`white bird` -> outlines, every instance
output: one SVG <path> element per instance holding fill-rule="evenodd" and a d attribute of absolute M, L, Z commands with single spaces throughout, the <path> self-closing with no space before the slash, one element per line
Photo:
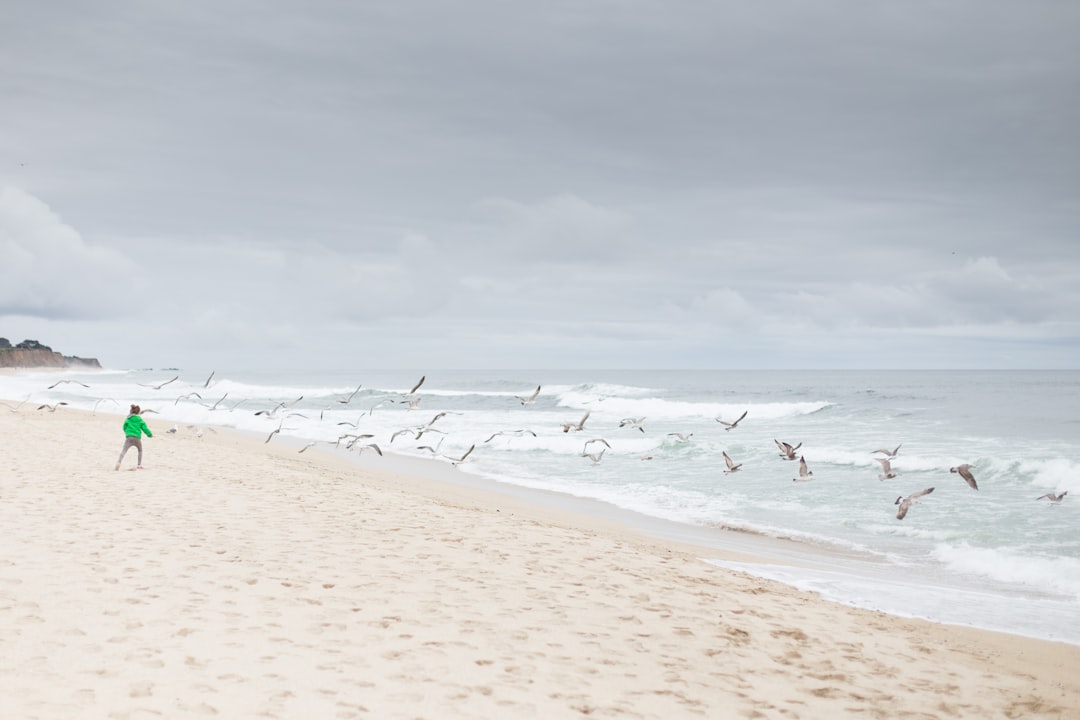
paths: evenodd
<path fill-rule="evenodd" d="M 203 386 L 204 389 L 208 388 L 212 379 L 213 378 L 216 371 L 212 371 L 204 383 Z"/>
<path fill-rule="evenodd" d="M 688 443 L 693 435 L 695 433 L 686 433 L 672 432 L 667 435 L 674 438 L 676 442 L 681 443 Z"/>
<path fill-rule="evenodd" d="M 735 428 L 747 415 L 748 411 L 744 411 L 742 415 L 739 418 L 732 422 L 728 422 L 723 420 L 719 417 L 715 418 L 717 422 L 718 422 L 725 426 L 725 430 L 729 431 Z"/>
<path fill-rule="evenodd" d="M 356 395 L 361 389 L 362 385 L 358 385 L 357 387 L 351 394 L 344 398 L 338 399 L 337 402 L 343 404 L 347 404 L 351 402 Z"/>
<path fill-rule="evenodd" d="M 912 505 L 918 503 L 917 499 L 934 491 L 934 486 L 915 493 L 907 497 L 899 496 L 894 503 L 899 506 L 896 516 L 897 519 L 902 520 L 906 515 Z"/>
<path fill-rule="evenodd" d="M 646 418 L 644 417 L 632 418 L 625 418 L 620 421 L 619 427 L 629 427 L 632 429 L 636 429 L 644 433 L 643 424 Z"/>
<path fill-rule="evenodd" d="M 178 426 L 179 425 L 175 424 L 166 432 L 173 434 L 177 433 L 178 431 Z"/>
<path fill-rule="evenodd" d="M 959 474 L 969 487 L 975 490 L 979 490 L 975 478 L 971 470 L 971 466 L 968 464 L 962 464 L 958 466 L 950 468 L 950 473 Z"/>
<path fill-rule="evenodd" d="M 363 451 L 367 449 L 371 449 L 375 451 L 379 456 L 383 456 L 383 453 L 378 445 L 374 443 L 364 444 L 366 445 L 359 446 L 359 453 L 363 455 Z"/>
<path fill-rule="evenodd" d="M 402 394 L 407 397 L 414 395 L 416 392 L 425 381 L 426 379 L 426 375 L 420 378 L 412 387 L 409 391 Z"/>
<path fill-rule="evenodd" d="M 595 452 L 591 453 L 587 452 L 582 452 L 580 456 L 589 458 L 594 464 L 598 464 L 601 460 L 603 456 L 606 451 L 606 448 L 602 448 L 599 452 Z"/>
<path fill-rule="evenodd" d="M 507 431 L 496 431 L 483 442 L 488 443 L 496 437 L 506 434 L 518 436 L 529 435 L 533 437 L 537 437 L 536 433 L 528 429 L 517 429 L 519 430 Z"/>
<path fill-rule="evenodd" d="M 567 434 L 570 430 L 579 431 L 583 430 L 584 424 L 592 412 L 587 410 L 583 417 L 578 422 L 564 422 L 562 425 L 562 431 Z"/>
<path fill-rule="evenodd" d="M 200 394 L 196 392 L 192 392 L 177 397 L 174 402 L 174 407 L 178 404 L 181 399 L 189 399 L 193 397 L 199 398 L 201 400 L 202 398 Z"/>
<path fill-rule="evenodd" d="M 583 454 L 587 452 L 590 445 L 594 443 L 598 443 L 602 444 L 609 449 L 611 448 L 610 444 L 603 438 L 593 438 L 585 442 L 583 449 Z"/>
<path fill-rule="evenodd" d="M 48 409 L 49 412 L 55 412 L 59 406 L 67 405 L 69 403 L 63 402 L 58 402 L 52 405 L 48 404 L 43 404 L 37 407 L 37 410 Z"/>
<path fill-rule="evenodd" d="M 1061 502 L 1069 492 L 1067 490 L 1060 493 L 1047 493 L 1036 498 L 1038 500 L 1044 499 L 1048 499 L 1052 504 L 1057 504 Z"/>
<path fill-rule="evenodd" d="M 774 439 L 774 443 L 777 445 L 781 457 L 788 460 L 795 460 L 796 456 L 795 451 L 799 449 L 802 445 L 802 443 L 793 446 L 786 442 L 782 442 L 778 440 Z"/>
<path fill-rule="evenodd" d="M 519 400 L 522 406 L 527 406 L 534 403 L 538 396 L 541 389 L 540 384 L 531 395 L 527 396 L 515 396 L 515 398 Z"/>
<path fill-rule="evenodd" d="M 882 466 L 882 472 L 879 476 L 879 480 L 889 479 L 897 477 L 897 473 L 893 471 L 890 462 L 887 458 L 875 458 Z"/>
<path fill-rule="evenodd" d="M 67 383 L 74 383 L 80 385 L 85 388 L 89 388 L 90 386 L 76 380 L 68 379 L 57 381 L 57 382 L 50 386 L 46 389 L 53 389 L 59 385 Z"/>
<path fill-rule="evenodd" d="M 304 446 L 298 450 L 298 453 L 302 453 L 306 451 L 308 449 L 315 446 L 318 443 L 314 441 L 311 441 Z"/>
<path fill-rule="evenodd" d="M 456 466 L 462 463 L 464 463 L 469 456 L 475 448 L 475 444 L 473 444 L 465 451 L 463 455 L 458 458 L 450 458 L 447 456 L 443 456 L 451 460 L 453 466 L 457 467 Z"/>
<path fill-rule="evenodd" d="M 870 454 L 883 454 L 889 459 L 895 459 L 902 444 L 891 450 L 885 449 L 877 449 Z"/>
<path fill-rule="evenodd" d="M 726 464 L 727 468 L 724 472 L 727 474 L 737 472 L 741 467 L 742 463 L 735 464 L 729 455 L 724 450 L 722 454 Z"/>
<path fill-rule="evenodd" d="M 177 380 L 179 376 L 175 376 L 175 377 L 169 380 L 164 382 L 157 385 L 151 384 L 147 384 L 137 383 L 141 386 L 145 387 L 149 387 L 153 389 L 158 390 L 167 385 Z"/>
<path fill-rule="evenodd" d="M 794 482 L 803 482 L 811 480 L 813 475 L 813 472 L 809 470 L 806 462 L 804 456 L 800 456 L 799 461 L 799 476 L 793 479 Z"/>

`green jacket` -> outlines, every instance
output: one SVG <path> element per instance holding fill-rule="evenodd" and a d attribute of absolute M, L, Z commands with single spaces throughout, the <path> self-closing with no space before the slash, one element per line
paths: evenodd
<path fill-rule="evenodd" d="M 143 432 L 148 437 L 152 437 L 152 433 L 140 415 L 132 414 L 125 419 L 123 427 L 125 436 L 139 438 Z"/>

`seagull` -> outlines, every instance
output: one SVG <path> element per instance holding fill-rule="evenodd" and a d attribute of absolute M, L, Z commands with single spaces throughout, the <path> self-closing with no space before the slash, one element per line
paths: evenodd
<path fill-rule="evenodd" d="M 70 383 L 75 383 L 85 388 L 91 387 L 79 381 L 70 379 L 64 379 L 57 382 L 47 388 L 49 389 L 53 389 L 61 384 Z"/>
<path fill-rule="evenodd" d="M 591 453 L 582 451 L 581 456 L 586 457 L 590 459 L 594 464 L 599 464 L 603 456 L 606 451 L 606 448 L 602 448 L 599 452 L 595 452 Z"/>
<path fill-rule="evenodd" d="M 426 375 L 420 378 L 415 384 L 407 393 L 403 393 L 402 395 L 407 397 L 413 395 L 426 380 Z"/>
<path fill-rule="evenodd" d="M 896 516 L 898 520 L 903 520 L 908 511 L 913 504 L 919 504 L 917 499 L 933 492 L 935 487 L 930 487 L 915 493 L 907 497 L 898 496 L 894 504 L 899 506 Z"/>
<path fill-rule="evenodd" d="M 149 387 L 156 390 L 159 390 L 163 387 L 177 380 L 179 376 L 175 376 L 175 377 L 158 385 L 138 383 L 141 386 L 145 387 Z"/>
<path fill-rule="evenodd" d="M 1036 498 L 1038 500 L 1044 499 L 1048 499 L 1052 504 L 1057 504 L 1061 502 L 1069 492 L 1067 490 L 1060 493 L 1047 493 Z"/>
<path fill-rule="evenodd" d="M 718 417 L 715 420 L 725 426 L 725 430 L 729 431 L 735 428 L 746 416 L 748 411 L 744 411 L 742 415 L 738 419 L 733 422 L 727 422 Z"/>
<path fill-rule="evenodd" d="M 489 442 L 498 436 L 506 434 L 515 435 L 520 437 L 527 434 L 533 437 L 537 437 L 536 433 L 528 429 L 517 429 L 519 430 L 507 431 L 499 431 L 495 432 L 484 441 L 485 443 Z"/>
<path fill-rule="evenodd" d="M 298 453 L 302 453 L 306 451 L 308 449 L 316 445 L 318 443 L 315 441 L 311 441 L 304 446 L 298 450 Z"/>
<path fill-rule="evenodd" d="M 579 431 L 583 430 L 584 424 L 592 412 L 587 410 L 583 417 L 575 423 L 573 422 L 564 422 L 562 425 L 562 430 L 565 434 L 571 430 Z"/>
<path fill-rule="evenodd" d="M 669 435 L 667 436 L 674 437 L 676 442 L 681 443 L 688 443 L 690 439 L 693 435 L 693 433 L 684 433 L 672 432 L 667 434 Z"/>
<path fill-rule="evenodd" d="M 416 447 L 417 450 L 423 450 L 429 452 L 433 455 L 437 454 L 445 437 L 441 437 L 438 443 L 434 446 L 425 445 Z"/>
<path fill-rule="evenodd" d="M 174 424 L 167 432 L 173 434 L 177 433 L 178 431 L 178 425 Z"/>
<path fill-rule="evenodd" d="M 9 408 L 11 412 L 18 412 L 19 408 L 29 400 L 29 394 L 26 399 L 23 400 L 16 405 L 12 406 L 10 403 L 0 401 L 0 405 L 1 404 Z"/>
<path fill-rule="evenodd" d="M 603 438 L 593 438 L 585 442 L 583 449 L 582 454 L 585 454 L 588 450 L 589 445 L 595 443 L 599 443 L 603 444 L 606 448 L 610 449 L 611 447 L 609 443 Z"/>
<path fill-rule="evenodd" d="M 196 392 L 192 392 L 177 397 L 174 403 L 175 407 L 181 399 L 189 399 L 193 396 L 201 400 L 202 398 L 200 394 Z"/>
<path fill-rule="evenodd" d="M 812 480 L 813 472 L 809 470 L 806 462 L 804 456 L 800 456 L 799 461 L 799 477 L 793 478 L 793 482 L 802 482 Z"/>
<path fill-rule="evenodd" d="M 217 409 L 219 404 L 224 401 L 227 397 L 229 393 L 225 393 L 224 395 L 210 406 L 206 406 L 212 411 Z M 240 402 L 244 402 L 242 399 Z M 237 407 L 238 405 L 241 403 L 237 403 Z M 235 409 L 235 405 L 233 409 Z"/>
<path fill-rule="evenodd" d="M 515 396 L 515 398 L 519 400 L 522 406 L 527 406 L 534 403 L 537 398 L 541 388 L 539 384 L 534 392 L 528 396 Z"/>
<path fill-rule="evenodd" d="M 644 416 L 637 418 L 625 418 L 620 421 L 619 428 L 628 426 L 632 429 L 637 429 L 644 433 L 643 424 L 646 418 Z"/>
<path fill-rule="evenodd" d="M 971 466 L 968 464 L 962 464 L 958 466 L 950 468 L 950 473 L 954 473 L 959 474 L 970 487 L 975 490 L 979 490 L 974 476 L 971 471 Z"/>
<path fill-rule="evenodd" d="M 352 400 L 361 389 L 362 385 L 358 385 L 356 389 L 349 395 L 345 398 L 336 400 L 337 402 L 343 404 L 347 404 L 352 401 Z"/>
<path fill-rule="evenodd" d="M 63 402 L 57 402 L 55 405 L 43 404 L 37 407 L 37 410 L 48 409 L 49 412 L 55 412 L 57 408 L 62 405 L 66 405 L 69 403 Z"/>
<path fill-rule="evenodd" d="M 93 414 L 96 413 L 97 408 L 100 403 L 108 401 L 108 402 L 112 402 L 117 405 L 120 405 L 117 401 L 112 398 L 102 398 L 95 402 Z"/>
<path fill-rule="evenodd" d="M 737 472 L 741 467 L 742 463 L 736 464 L 732 461 L 731 457 L 724 450 L 722 454 L 724 458 L 727 468 L 724 472 L 727 474 Z"/>
<path fill-rule="evenodd" d="M 902 444 L 901 444 L 891 451 L 887 449 L 877 449 L 870 454 L 883 454 L 889 459 L 895 459 Z"/>
<path fill-rule="evenodd" d="M 457 467 L 456 466 L 466 461 L 468 457 L 473 451 L 475 448 L 475 443 L 469 447 L 461 457 L 457 458 L 446 458 L 451 460 L 453 466 Z"/>
<path fill-rule="evenodd" d="M 212 379 L 213 378 L 216 371 L 212 371 L 204 383 L 203 386 L 204 389 L 208 388 Z"/>
<path fill-rule="evenodd" d="M 889 459 L 885 458 L 875 458 L 882 466 L 882 474 L 879 474 L 879 480 L 889 479 L 897 477 L 897 473 L 892 470 Z"/>
<path fill-rule="evenodd" d="M 365 449 L 371 449 L 375 451 L 379 456 L 383 456 L 383 453 L 378 445 L 374 443 L 366 444 L 359 447 L 359 453 L 362 454 Z"/>
<path fill-rule="evenodd" d="M 774 439 L 774 442 L 777 446 L 780 452 L 780 456 L 788 460 L 795 460 L 796 456 L 795 451 L 799 449 L 802 445 L 802 443 L 793 446 L 786 442 L 782 442 Z"/>
<path fill-rule="evenodd" d="M 278 427 L 272 431 L 271 431 L 264 442 L 264 444 L 268 443 L 272 438 L 275 435 L 281 431 L 282 427 L 280 423 Z"/>

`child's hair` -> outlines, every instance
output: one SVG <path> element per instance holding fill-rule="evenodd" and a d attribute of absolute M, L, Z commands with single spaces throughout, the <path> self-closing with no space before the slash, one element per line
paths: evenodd
<path fill-rule="evenodd" d="M 141 411 L 140 405 L 132 404 L 130 407 L 130 414 L 139 414 Z"/>

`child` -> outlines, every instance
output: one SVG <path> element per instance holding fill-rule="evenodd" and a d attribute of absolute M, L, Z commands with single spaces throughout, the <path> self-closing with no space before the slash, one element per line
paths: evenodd
<path fill-rule="evenodd" d="M 140 436 L 145 433 L 147 437 L 152 437 L 152 433 L 140 415 L 142 409 L 137 405 L 133 404 L 130 408 L 130 413 L 124 422 L 123 427 L 126 439 L 119 457 L 114 469 L 119 470 L 124 456 L 130 447 L 134 447 L 138 450 L 137 463 L 137 469 L 143 469 L 142 460 L 143 450 Z"/>

